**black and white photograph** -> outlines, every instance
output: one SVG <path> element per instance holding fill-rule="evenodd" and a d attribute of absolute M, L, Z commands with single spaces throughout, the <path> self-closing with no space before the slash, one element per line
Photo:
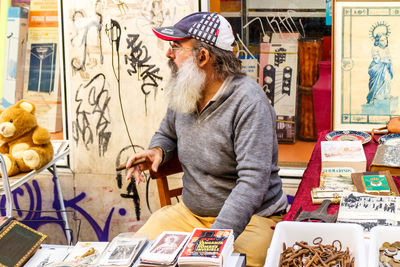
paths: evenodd
<path fill-rule="evenodd" d="M 136 238 L 133 233 L 126 232 L 128 233 L 121 233 L 116 237 L 112 241 L 109 245 L 106 250 L 103 254 L 98 263 L 99 266 L 106 266 L 110 265 L 117 266 L 129 266 L 136 258 L 138 254 L 143 248 L 147 243 L 147 237 L 140 237 L 136 236 Z"/>
<path fill-rule="evenodd" d="M 170 231 L 165 231 L 160 234 L 151 246 L 145 251 L 140 255 L 141 262 L 153 263 L 164 264 L 169 264 L 173 263 L 176 259 L 181 250 L 185 244 L 190 234 L 186 232 Z"/>
<path fill-rule="evenodd" d="M 126 244 L 128 245 L 121 245 L 117 246 L 111 254 L 110 259 L 109 257 L 110 262 L 112 260 L 124 260 L 130 258 L 131 254 L 134 253 L 135 249 L 136 249 L 136 245 Z"/>
<path fill-rule="evenodd" d="M 172 253 L 176 250 L 182 241 L 185 240 L 186 236 L 184 235 L 169 234 L 164 236 L 159 242 L 151 251 L 151 253 L 171 254 Z"/>
<path fill-rule="evenodd" d="M 400 216 L 400 207 L 399 198 L 388 196 L 378 196 L 359 193 L 357 192 L 345 191 L 341 199 L 337 222 L 352 223 L 356 223 L 362 225 L 365 231 L 369 231 L 373 227 L 379 225 L 393 226 L 400 225 L 399 214 Z"/>

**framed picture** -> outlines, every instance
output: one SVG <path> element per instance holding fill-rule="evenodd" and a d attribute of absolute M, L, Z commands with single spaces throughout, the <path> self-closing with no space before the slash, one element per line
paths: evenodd
<path fill-rule="evenodd" d="M 333 113 L 333 130 L 354 130 L 367 131 L 384 126 L 391 117 L 400 115 L 399 97 L 400 93 L 400 39 L 400 0 L 382 1 L 334 0 L 333 37 Z"/>

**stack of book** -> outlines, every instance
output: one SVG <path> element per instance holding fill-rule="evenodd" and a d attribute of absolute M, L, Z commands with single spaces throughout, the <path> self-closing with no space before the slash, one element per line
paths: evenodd
<path fill-rule="evenodd" d="M 311 195 L 313 204 L 320 204 L 326 199 L 330 200 L 331 202 L 336 204 L 340 203 L 340 200 L 344 190 L 355 191 L 355 187 L 353 183 L 351 175 L 354 173 L 354 169 L 347 167 L 333 167 L 331 168 L 322 168 L 320 178 L 320 186 L 316 188 L 312 188 Z"/>
<path fill-rule="evenodd" d="M 195 228 L 192 233 L 172 231 L 166 231 L 160 234 L 154 242 L 149 243 L 147 235 L 140 235 L 129 232 L 120 234 L 113 238 L 111 242 L 77 242 L 75 246 L 45 245 L 38 250 L 36 254 L 32 256 L 25 266 L 30 267 L 44 266 L 49 267 L 65 267 L 80 266 L 113 267 L 111 266 L 128 267 L 132 266 L 139 267 L 149 267 L 153 266 L 174 267 L 179 265 L 180 267 L 197 266 L 220 266 L 222 267 L 245 266 L 245 256 L 239 255 L 232 255 L 233 249 L 234 238 L 232 230 L 217 229 L 205 229 Z"/>
<path fill-rule="evenodd" d="M 161 233 L 150 247 L 144 251 L 140 257 L 140 262 L 137 266 L 176 266 L 178 256 L 189 237 L 190 233 L 182 232 L 170 231 L 166 231 Z"/>
<path fill-rule="evenodd" d="M 234 236 L 232 230 L 216 229 L 207 229 L 195 228 L 177 261 L 180 267 L 209 266 L 215 266 L 228 267 L 228 259 L 233 251 Z"/>
<path fill-rule="evenodd" d="M 40 248 L 37 253 L 33 256 L 25 266 L 30 267 L 44 266 L 49 267 L 64 266 L 62 267 L 79 266 L 111 267 L 112 266 L 127 267 L 131 266 L 136 260 L 148 243 L 147 236 L 141 236 L 131 232 L 121 233 L 113 238 L 111 242 L 77 242 L 74 247 L 64 246 L 46 245 Z"/>

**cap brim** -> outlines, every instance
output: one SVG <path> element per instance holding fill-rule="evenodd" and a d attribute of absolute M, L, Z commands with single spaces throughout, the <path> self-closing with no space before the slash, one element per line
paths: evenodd
<path fill-rule="evenodd" d="M 161 39 L 168 41 L 180 40 L 185 39 L 191 38 L 191 36 L 176 28 L 172 26 L 168 27 L 164 27 L 154 28 L 152 29 L 156 36 Z"/>

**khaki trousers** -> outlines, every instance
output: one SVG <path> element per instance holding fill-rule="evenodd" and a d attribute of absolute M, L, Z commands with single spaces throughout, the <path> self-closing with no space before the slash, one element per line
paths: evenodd
<path fill-rule="evenodd" d="M 191 232 L 195 228 L 210 228 L 215 220 L 215 217 L 201 217 L 192 213 L 192 212 L 181 202 L 174 205 L 166 206 L 153 213 L 146 223 L 139 229 L 138 233 L 148 234 L 150 240 L 155 239 L 158 235 L 164 231 L 176 231 Z M 249 223 L 244 230 L 235 241 L 234 246 L 234 251 L 238 253 L 246 253 L 247 266 L 255 266 L 260 267 L 264 265 L 268 247 L 269 247 L 273 233 L 271 226 L 275 226 L 282 218 L 282 216 L 272 216 L 268 218 L 255 215 L 253 215 Z"/>

